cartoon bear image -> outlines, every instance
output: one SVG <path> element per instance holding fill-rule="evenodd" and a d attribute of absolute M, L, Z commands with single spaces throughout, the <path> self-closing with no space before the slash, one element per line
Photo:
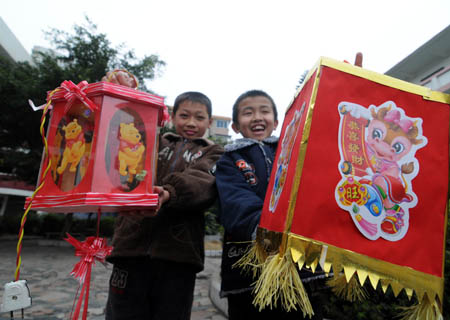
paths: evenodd
<path fill-rule="evenodd" d="M 132 181 L 135 174 L 137 174 L 137 168 L 140 162 L 145 151 L 145 147 L 141 140 L 141 135 L 135 127 L 134 123 L 120 123 L 120 135 L 119 137 L 120 143 L 118 155 L 119 165 L 119 173 L 121 176 L 125 176 L 129 173 L 129 177 L 128 181 Z"/>
<path fill-rule="evenodd" d="M 70 165 L 69 172 L 76 172 L 77 167 L 81 159 L 85 152 L 85 141 L 83 128 L 79 125 L 76 118 L 61 129 L 65 132 L 65 147 L 62 158 L 61 164 L 56 170 L 58 174 L 62 174 L 66 169 L 69 163 Z"/>

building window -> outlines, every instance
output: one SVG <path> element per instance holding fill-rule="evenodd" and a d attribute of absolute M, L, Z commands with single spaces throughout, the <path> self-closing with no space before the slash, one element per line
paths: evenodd
<path fill-rule="evenodd" d="M 224 120 L 216 120 L 216 127 L 221 128 L 227 128 L 228 126 L 228 121 Z"/>

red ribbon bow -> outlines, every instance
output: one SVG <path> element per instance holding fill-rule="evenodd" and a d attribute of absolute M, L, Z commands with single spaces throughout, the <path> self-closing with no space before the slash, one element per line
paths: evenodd
<path fill-rule="evenodd" d="M 78 319 L 84 294 L 85 296 L 83 314 L 82 319 L 85 320 L 87 316 L 90 284 L 92 264 L 95 264 L 95 259 L 103 263 L 105 262 L 105 258 L 110 254 L 113 248 L 112 246 L 107 246 L 107 241 L 105 238 L 93 237 L 87 237 L 85 241 L 81 242 L 67 234 L 67 238 L 65 240 L 75 247 L 75 255 L 81 258 L 79 262 L 74 267 L 71 273 L 76 279 L 78 279 L 82 288 L 72 319 Z"/>
<path fill-rule="evenodd" d="M 61 82 L 60 88 L 66 91 L 64 98 L 68 101 L 65 107 L 65 113 L 68 111 L 76 99 L 80 100 L 82 103 L 92 111 L 96 110 L 98 109 L 97 105 L 88 98 L 85 92 L 84 92 L 88 85 L 88 81 L 82 81 L 76 86 L 71 80 L 67 81 Z"/>
<path fill-rule="evenodd" d="M 160 119 L 158 124 L 160 127 L 164 127 L 165 126 L 169 123 L 170 123 L 171 117 L 168 110 L 167 106 L 163 105 L 165 106 L 160 110 Z"/>

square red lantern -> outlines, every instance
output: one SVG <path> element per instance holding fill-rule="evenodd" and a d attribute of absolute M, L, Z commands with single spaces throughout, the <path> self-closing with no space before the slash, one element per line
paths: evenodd
<path fill-rule="evenodd" d="M 427 301 L 437 309 L 442 306 L 443 290 L 443 265 L 445 241 L 449 165 L 449 95 L 327 58 L 322 58 L 310 72 L 287 111 L 259 225 L 257 244 L 266 250 L 263 244 L 270 243 L 278 247 L 267 254 L 276 251 L 289 261 L 314 271 L 319 264 L 325 272 L 344 273 L 348 283 L 354 275 L 362 285 L 368 279 L 375 288 L 380 283 L 384 291 L 390 286 L 396 296 L 403 288 L 410 297 L 415 292 L 420 303 Z M 261 279 L 274 269 L 263 269 Z"/>
<path fill-rule="evenodd" d="M 158 127 L 162 125 L 166 111 L 163 98 L 123 86 L 105 82 L 89 84 L 84 81 L 77 85 L 65 80 L 62 85 L 47 96 L 47 101 L 51 100 L 52 108 L 47 132 L 48 154 L 43 156 L 38 182 L 42 186 L 31 202 L 31 209 L 49 212 L 79 212 L 114 211 L 120 208 L 128 207 L 155 208 L 158 203 L 158 195 L 153 193 L 158 147 Z M 45 173 L 50 160 L 50 169 Z M 26 207 L 31 199 L 27 197 Z"/>

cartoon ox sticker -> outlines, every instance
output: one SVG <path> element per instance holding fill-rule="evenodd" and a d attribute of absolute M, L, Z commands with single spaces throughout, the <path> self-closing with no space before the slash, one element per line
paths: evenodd
<path fill-rule="evenodd" d="M 418 200 L 413 191 L 412 181 L 419 171 L 419 163 L 415 157 L 415 152 L 427 144 L 427 139 L 422 134 L 422 118 L 408 118 L 402 109 L 397 107 L 394 102 L 388 101 L 377 107 L 372 105 L 367 108 L 350 102 L 341 102 L 337 108 L 340 115 L 339 138 L 339 147 L 341 158 L 339 165 L 341 177 L 335 192 L 336 201 L 341 208 L 349 212 L 355 225 L 362 234 L 371 240 L 375 240 L 380 237 L 392 241 L 397 241 L 403 238 L 407 232 L 409 225 L 409 209 L 415 207 Z"/>

